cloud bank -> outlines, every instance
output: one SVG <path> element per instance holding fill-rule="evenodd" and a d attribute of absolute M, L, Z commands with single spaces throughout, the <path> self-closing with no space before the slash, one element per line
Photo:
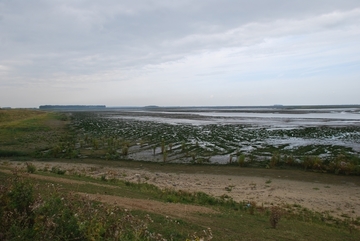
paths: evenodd
<path fill-rule="evenodd" d="M 299 1 L 276 0 L 264 1 L 220 1 L 216 0 L 202 1 L 74 1 L 14 1 L 0 0 L 0 106 L 25 107 L 34 107 L 45 104 L 105 104 L 109 106 L 138 106 L 154 104 L 163 106 L 182 105 L 261 105 L 286 104 L 360 104 L 359 92 L 360 86 L 360 5 L 357 0 Z"/>

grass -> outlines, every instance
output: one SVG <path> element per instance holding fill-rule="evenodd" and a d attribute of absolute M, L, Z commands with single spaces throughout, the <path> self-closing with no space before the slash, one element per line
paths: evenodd
<path fill-rule="evenodd" d="M 150 215 L 141 211 L 137 211 L 131 212 L 117 207 L 106 205 L 73 195 L 60 190 L 58 185 L 49 185 L 39 182 L 34 182 L 18 176 L 14 178 L 6 178 L 3 180 L 6 185 L 0 185 L 0 210 L 2 214 L 0 217 L 2 224 L 0 228 L 0 236 L 6 240 L 124 240 L 163 240 L 163 238 L 174 240 L 186 240 L 188 231 L 201 230 L 199 226 L 194 224 L 190 225 L 186 222 L 174 220 L 155 214 Z M 4 178 L 0 174 L 0 179 Z M 159 229 L 163 232 L 161 235 Z"/>
<path fill-rule="evenodd" d="M 25 156 L 35 155 L 39 152 L 46 149 L 51 148 L 53 144 L 59 142 L 60 138 L 65 132 L 65 124 L 67 123 L 64 116 L 60 114 L 33 110 L 18 110 L 0 110 L 0 156 L 4 157 Z"/>

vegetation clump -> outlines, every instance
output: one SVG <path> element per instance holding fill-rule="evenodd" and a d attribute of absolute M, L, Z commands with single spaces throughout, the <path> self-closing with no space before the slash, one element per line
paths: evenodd
<path fill-rule="evenodd" d="M 272 206 L 270 210 L 271 210 L 270 213 L 270 219 L 269 217 L 270 224 L 272 228 L 276 229 L 277 226 L 281 218 L 282 214 L 282 213 L 281 209 L 277 206 Z"/>
<path fill-rule="evenodd" d="M 57 167 L 52 167 L 51 172 L 59 175 L 64 175 L 66 172 L 66 170 L 62 170 L 61 168 Z"/>
<path fill-rule="evenodd" d="M 59 192 L 55 186 L 51 185 L 48 186 L 49 195 L 41 195 L 35 192 L 36 187 L 28 181 L 18 176 L 14 178 L 6 180 L 5 184 L 0 185 L 0 236 L 1 240 L 165 240 L 161 234 L 149 231 L 148 224 L 154 222 L 148 214 L 143 218 L 139 218 L 128 211 L 115 207 L 106 206 L 89 200 L 85 197 L 81 197 Z"/>
<path fill-rule="evenodd" d="M 35 173 L 36 169 L 36 166 L 34 164 L 30 163 L 26 163 L 27 172 L 30 173 Z"/>

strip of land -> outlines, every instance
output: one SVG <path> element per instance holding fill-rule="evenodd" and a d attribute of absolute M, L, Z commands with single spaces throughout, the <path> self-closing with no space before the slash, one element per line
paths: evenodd
<path fill-rule="evenodd" d="M 360 216 L 360 187 L 358 178 L 349 176 L 338 176 L 334 175 L 300 171 L 263 169 L 216 167 L 173 165 L 157 165 L 122 162 L 116 162 L 117 166 L 84 163 L 48 162 L 32 162 L 40 170 L 49 169 L 56 167 L 66 171 L 70 174 L 79 174 L 97 178 L 116 179 L 138 183 L 149 183 L 164 189 L 184 190 L 190 192 L 203 192 L 218 197 L 230 197 L 237 201 L 255 202 L 259 206 L 265 206 L 279 205 L 285 208 L 297 206 L 319 212 L 327 213 L 332 216 L 340 218 L 355 218 Z M 109 203 L 117 203 L 125 208 L 138 209 L 170 215 L 181 213 L 185 215 L 184 210 L 191 212 L 193 207 L 186 205 L 168 206 L 163 203 L 152 201 L 129 200 L 102 194 L 95 194 L 90 197 Z M 31 174 L 30 177 L 60 182 L 70 182 L 76 184 L 83 184 L 87 182 Z M 25 169 L 25 163 L 10 161 L 6 167 Z M 195 211 L 204 212 L 209 212 L 209 210 L 199 210 L 199 206 Z M 103 185 L 94 183 L 93 185 Z"/>

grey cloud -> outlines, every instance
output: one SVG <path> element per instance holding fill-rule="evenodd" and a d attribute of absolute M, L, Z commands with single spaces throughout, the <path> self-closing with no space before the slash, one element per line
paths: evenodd
<path fill-rule="evenodd" d="M 167 68 L 172 68 L 198 55 L 210 53 L 211 58 L 221 52 L 220 58 L 232 59 L 232 62 L 211 63 L 212 67 L 220 70 L 208 70 L 206 66 L 199 66 L 200 72 L 196 72 L 193 76 L 228 76 L 220 74 L 232 71 L 230 76 L 240 72 L 239 63 L 249 66 L 249 75 L 253 75 L 256 67 L 251 64 L 261 58 L 273 58 L 280 59 L 291 58 L 292 67 L 273 73 L 294 71 L 296 64 L 301 66 L 307 61 L 312 61 L 322 70 L 338 62 L 345 63 L 346 59 L 356 62 L 360 60 L 342 49 L 333 56 L 340 56 L 336 61 L 323 59 L 323 63 L 316 63 L 325 53 L 319 53 L 319 43 L 323 43 L 323 48 L 333 48 L 346 42 L 354 48 L 359 40 L 360 6 L 358 0 L 341 0 L 293 1 L 285 0 L 269 1 L 259 0 L 247 1 L 219 0 L 195 1 L 190 0 L 174 1 L 153 0 L 149 1 L 96 1 L 74 1 L 70 0 L 48 1 L 44 0 L 24 1 L 15 0 L 9 1 L 0 0 L 0 77 L 14 83 L 41 83 L 45 81 L 54 85 L 61 83 L 76 83 L 109 81 L 113 82 L 130 80 L 154 74 L 156 76 Z M 311 73 L 308 67 L 299 67 L 298 72 Z M 249 63 L 244 63 L 243 56 L 249 59 Z M 353 53 L 359 53 L 359 49 L 355 47 Z M 258 74 L 265 71 L 257 69 Z M 196 61 L 206 61 L 200 58 Z"/>

